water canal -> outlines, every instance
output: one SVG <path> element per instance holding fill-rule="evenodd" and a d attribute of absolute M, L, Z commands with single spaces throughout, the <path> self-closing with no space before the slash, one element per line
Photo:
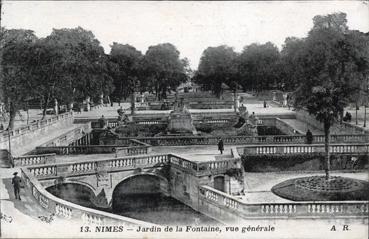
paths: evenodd
<path fill-rule="evenodd" d="M 126 195 L 117 195 L 120 197 L 114 199 L 113 207 L 107 208 L 109 209 L 96 207 L 94 203 L 96 197 L 90 189 L 82 185 L 76 184 L 63 184 L 47 188 L 47 191 L 51 193 L 55 196 L 67 201 L 83 206 L 91 208 L 110 212 L 116 214 L 144 221 L 162 225 L 197 225 L 201 224 L 208 225 L 216 225 L 220 223 L 194 210 L 188 206 L 173 198 L 160 193 L 138 193 Z"/>

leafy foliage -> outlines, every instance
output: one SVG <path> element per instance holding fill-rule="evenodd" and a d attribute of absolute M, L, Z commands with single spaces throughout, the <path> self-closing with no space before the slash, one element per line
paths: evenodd
<path fill-rule="evenodd" d="M 230 83 L 235 81 L 236 75 L 236 69 L 235 65 L 237 57 L 237 55 L 232 48 L 225 45 L 215 47 L 209 47 L 205 49 L 201 57 L 197 73 L 195 75 L 194 80 L 199 84 L 203 86 L 206 90 L 210 90 L 219 96 L 221 92 L 222 88 L 222 83 L 230 85 Z"/>
<path fill-rule="evenodd" d="M 142 64 L 143 76 L 142 87 L 152 91 L 153 89 L 159 99 L 165 99 L 167 92 L 175 91 L 179 84 L 185 82 L 187 79 L 187 74 L 186 76 L 188 62 L 184 59 L 180 59 L 180 54 L 174 45 L 169 43 L 165 43 L 149 47 L 144 57 Z"/>
<path fill-rule="evenodd" d="M 114 95 L 125 98 L 132 94 L 135 90 L 135 88 L 138 83 L 142 58 L 142 53 L 132 46 L 128 45 L 124 45 L 114 42 L 111 48 L 110 57 L 110 61 L 112 64 L 112 74 L 114 81 L 115 88 Z"/>
<path fill-rule="evenodd" d="M 2 76 L 2 82 L 3 99 L 10 115 L 9 128 L 14 128 L 14 119 L 17 111 L 23 108 L 25 101 L 32 95 L 32 91 L 30 91 L 28 86 L 30 81 L 33 69 L 30 65 L 33 55 L 32 50 L 37 38 L 31 30 L 16 29 L 8 30 L 1 28 L 1 34 Z"/>
<path fill-rule="evenodd" d="M 277 81 L 276 74 L 277 76 L 277 64 L 280 56 L 278 48 L 270 42 L 268 42 L 260 45 L 255 43 L 245 47 L 239 58 L 239 62 L 238 66 L 240 75 L 242 79 L 240 83 L 244 89 L 252 89 L 258 91 L 267 89 L 271 89 Z"/>

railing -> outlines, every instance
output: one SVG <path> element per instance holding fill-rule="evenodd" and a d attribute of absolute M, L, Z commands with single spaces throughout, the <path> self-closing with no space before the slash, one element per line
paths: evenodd
<path fill-rule="evenodd" d="M 42 164 L 53 163 L 55 162 L 56 154 L 43 154 L 41 155 L 28 155 L 17 157 L 10 157 L 11 160 L 10 160 L 13 167 L 22 166 L 33 165 Z"/>
<path fill-rule="evenodd" d="M 66 177 L 72 175 L 96 173 L 97 170 L 102 169 L 109 171 L 118 171 L 123 168 L 128 169 L 132 169 L 150 167 L 160 167 L 166 164 L 181 168 L 184 171 L 197 176 L 225 173 L 228 169 L 241 167 L 239 158 L 235 159 L 227 159 L 204 162 L 193 162 L 174 154 L 166 154 L 162 155 L 148 155 L 98 160 L 92 160 L 80 162 L 61 163 L 50 165 L 37 165 L 28 167 L 28 169 L 36 178 L 52 178 L 61 176 Z"/>
<path fill-rule="evenodd" d="M 82 154 L 99 154 L 114 153 L 118 153 L 126 155 L 130 155 L 147 154 L 151 150 L 150 146 L 129 146 L 131 147 L 112 145 L 83 145 L 75 146 L 69 145 L 71 146 L 63 146 L 41 147 L 36 147 L 37 154 L 54 153 L 58 155 Z"/>
<path fill-rule="evenodd" d="M 249 155 L 262 155 L 285 154 L 293 154 L 314 153 L 325 153 L 325 146 L 321 144 L 319 145 L 316 144 L 312 145 L 308 144 L 300 145 L 252 145 L 240 147 L 237 148 L 238 152 L 242 154 Z M 364 144 L 331 144 L 329 147 L 330 153 L 335 154 L 369 154 L 369 143 Z"/>
<path fill-rule="evenodd" d="M 228 169 L 235 168 L 240 168 L 241 166 L 239 158 L 229 159 L 218 160 L 214 161 L 200 162 L 194 162 L 186 159 L 174 154 L 169 154 L 170 160 L 170 164 L 174 166 L 180 167 L 183 170 L 189 173 L 193 174 L 197 176 L 217 174 L 221 174 L 226 172 Z"/>
<path fill-rule="evenodd" d="M 69 112 L 62 114 L 46 119 L 42 120 L 38 120 L 35 122 L 19 128 L 14 129 L 9 132 L 7 131 L 4 131 L 0 133 L 0 142 L 7 141 L 9 140 L 9 133 L 11 138 L 26 134 L 26 133 L 49 126 L 62 120 L 70 119 L 73 118 L 73 112 Z"/>
<path fill-rule="evenodd" d="M 91 134 L 88 133 L 91 131 L 91 124 L 89 123 L 84 123 L 78 127 L 63 134 L 39 146 L 42 147 L 59 146 L 63 145 L 66 146 L 72 143 L 72 145 L 86 145 L 90 143 L 90 140 Z"/>
<path fill-rule="evenodd" d="M 218 214 L 212 216 L 219 217 L 232 213 L 242 218 L 257 217 L 309 217 L 314 216 L 325 217 L 333 216 L 337 217 L 350 215 L 351 216 L 360 216 L 367 217 L 369 210 L 369 201 L 318 201 L 275 203 L 261 203 L 253 204 L 245 202 L 208 186 L 199 186 L 199 195 L 200 205 L 212 204 L 216 206 L 217 210 L 208 211 L 208 207 L 204 206 L 200 207 L 200 212 L 207 214 Z"/>
<path fill-rule="evenodd" d="M 73 219 L 81 220 L 85 224 L 94 224 L 103 225 L 116 224 L 118 223 L 127 226 L 139 225 L 143 226 L 148 227 L 154 226 L 155 224 L 145 222 L 130 218 L 109 213 L 81 206 L 61 199 L 56 197 L 44 189 L 36 178 L 35 179 L 31 172 L 27 172 L 27 169 L 21 169 L 22 173 L 22 177 L 25 183 L 26 188 L 30 191 L 37 202 L 46 210 L 51 213 L 55 213 L 56 216 L 61 217 L 68 220 Z"/>
<path fill-rule="evenodd" d="M 119 124 L 120 123 L 116 120 L 112 120 L 108 119 L 107 118 L 106 127 L 113 128 L 117 127 Z M 96 121 L 91 121 L 91 127 L 92 129 L 96 129 L 101 128 L 100 126 L 100 122 Z"/>
<path fill-rule="evenodd" d="M 137 137 L 133 138 L 125 137 L 119 139 L 135 139 L 148 144 L 155 146 L 170 146 L 193 145 L 215 145 L 219 142 L 219 137 L 185 136 L 181 136 L 171 137 L 164 136 L 160 137 Z M 306 137 L 301 135 L 295 135 L 291 136 L 287 135 L 277 135 L 275 136 L 224 136 L 222 137 L 224 144 L 229 145 L 256 144 L 283 144 L 287 143 L 298 144 L 306 144 Z M 365 134 L 358 134 L 356 135 L 331 135 L 331 143 L 364 143 L 369 142 L 369 135 Z M 314 135 L 313 138 L 313 143 L 324 143 L 325 138 L 324 135 Z"/>
<path fill-rule="evenodd" d="M 160 167 L 170 162 L 170 156 L 166 155 L 147 155 L 143 156 L 139 156 L 116 158 L 110 159 L 96 160 L 92 160 L 80 162 L 61 163 L 50 165 L 39 165 L 26 167 L 29 171 L 34 177 L 42 179 L 52 178 L 61 176 L 66 177 L 73 175 L 88 174 L 93 174 L 100 169 L 111 171 L 118 171 L 122 169 L 132 169 L 150 167 Z"/>

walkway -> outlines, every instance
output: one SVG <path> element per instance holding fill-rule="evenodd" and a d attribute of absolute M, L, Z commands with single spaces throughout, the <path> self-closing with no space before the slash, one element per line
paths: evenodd
<path fill-rule="evenodd" d="M 11 180 L 13 172 L 17 171 L 20 173 L 20 169 L 12 169 L 0 168 L 1 179 L 0 184 L 0 210 L 2 214 L 11 217 L 11 222 L 9 221 L 1 220 L 1 238 L 28 238 L 39 237 L 50 238 L 57 235 L 68 234 L 68 230 L 64 228 L 69 228 L 76 227 L 73 222 L 64 220 L 56 217 L 51 224 L 42 221 L 37 217 L 42 216 L 49 217 L 50 213 L 46 212 L 35 200 L 31 194 L 21 189 L 21 201 L 15 200 Z"/>
<path fill-rule="evenodd" d="M 296 119 L 280 119 L 284 122 L 285 122 L 290 125 L 299 132 L 303 133 L 301 134 L 306 134 L 306 132 L 308 128 L 307 124 L 304 122 L 300 121 Z M 324 134 L 324 132 L 310 125 L 309 128 L 312 133 L 316 135 L 320 135 Z"/>
<path fill-rule="evenodd" d="M 21 148 L 17 148 L 17 149 L 12 148 L 12 155 L 15 156 L 19 156 L 28 153 L 32 151 L 37 147 L 67 132 L 79 127 L 81 125 L 75 124 L 74 124 L 69 127 L 60 129 L 51 129 L 49 130 L 47 135 L 43 135 L 42 137 L 35 137 L 32 143 L 28 144 Z"/>
<path fill-rule="evenodd" d="M 289 114 L 293 115 L 296 113 L 291 110 L 288 110 L 288 108 L 276 107 L 272 107 L 264 108 L 262 102 L 255 104 L 244 104 L 247 108 L 250 113 L 255 112 L 256 115 L 261 115 L 265 116 L 272 115 Z M 83 112 L 80 114 L 76 113 L 74 116 L 76 119 L 81 118 L 99 118 L 102 114 L 106 118 L 115 118 L 118 116 L 117 111 L 120 107 L 116 102 L 113 107 L 109 106 L 104 107 L 87 112 Z M 232 109 L 188 109 L 192 113 L 198 113 L 231 112 L 235 111 Z M 145 114 L 169 114 L 172 110 L 147 110 L 143 111 L 136 111 L 136 115 Z M 120 104 L 127 114 L 131 114 L 129 109 L 130 105 L 127 103 Z"/>
<path fill-rule="evenodd" d="M 190 146 L 161 146 L 153 147 L 149 155 L 162 154 L 166 154 L 173 153 L 195 162 L 218 160 L 222 158 L 232 158 L 230 150 L 233 145 L 226 145 L 222 156 L 215 145 L 192 145 Z M 108 154 L 91 154 L 69 155 L 56 155 L 56 163 L 70 162 L 79 161 L 85 161 L 101 159 L 110 159 L 115 157 L 115 154 L 110 153 Z M 118 157 L 126 157 L 121 155 L 120 156 L 118 152 Z"/>

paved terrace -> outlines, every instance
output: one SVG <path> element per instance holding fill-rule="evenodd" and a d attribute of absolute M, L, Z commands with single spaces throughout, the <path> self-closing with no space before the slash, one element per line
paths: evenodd
<path fill-rule="evenodd" d="M 121 107 L 115 102 L 112 108 L 109 104 L 109 106 L 99 108 L 92 111 L 87 112 L 83 112 L 79 114 L 75 114 L 75 119 L 82 118 L 88 118 L 95 119 L 101 117 L 102 114 L 106 118 L 114 118 L 118 117 L 117 110 Z M 293 115 L 295 113 L 291 110 L 288 110 L 288 108 L 277 107 L 273 107 L 263 108 L 263 102 L 260 102 L 260 104 L 244 104 L 247 108 L 250 113 L 255 112 L 256 115 L 268 115 L 289 114 Z M 234 112 L 234 109 L 189 109 L 190 113 L 224 112 Z M 144 114 L 169 114 L 172 110 L 147 110 L 143 111 L 136 111 L 137 115 Z M 130 105 L 129 103 L 122 103 L 121 105 L 123 109 L 125 109 L 126 113 L 130 113 L 129 109 Z"/>

